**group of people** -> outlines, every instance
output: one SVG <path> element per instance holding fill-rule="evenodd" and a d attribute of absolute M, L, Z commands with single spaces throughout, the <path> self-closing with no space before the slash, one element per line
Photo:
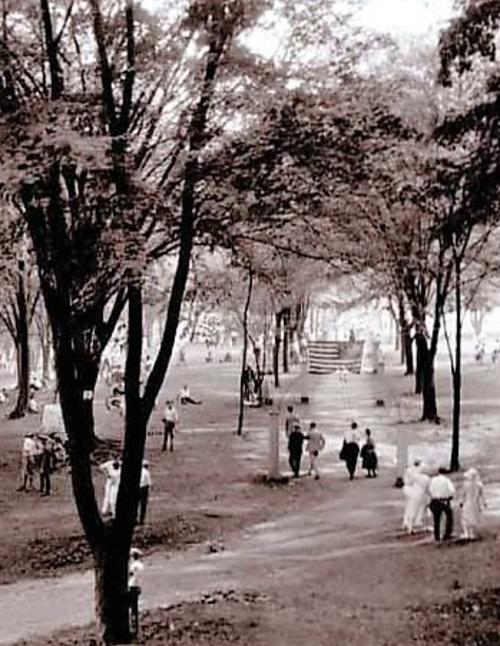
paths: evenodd
<path fill-rule="evenodd" d="M 66 449 L 61 437 L 55 432 L 46 433 L 39 433 L 27 432 L 24 436 L 21 455 L 21 483 L 17 491 L 22 491 L 27 492 L 34 489 L 34 479 L 37 472 L 39 477 L 39 491 L 41 496 L 49 496 L 52 490 L 51 483 L 51 475 L 60 465 L 65 464 L 67 460 Z"/>
<path fill-rule="evenodd" d="M 115 517 L 117 500 L 121 474 L 121 461 L 117 456 L 99 465 L 100 470 L 105 476 L 104 496 L 102 506 L 102 512 L 103 516 Z M 150 490 L 152 483 L 149 461 L 143 459 L 141 471 L 139 493 L 139 499 L 137 517 L 137 524 L 143 525 L 145 521 L 148 504 Z"/>
<path fill-rule="evenodd" d="M 431 512 L 433 519 L 433 529 L 435 541 L 446 540 L 452 538 L 454 523 L 454 515 L 453 502 L 457 500 L 460 510 L 461 530 L 461 538 L 469 540 L 476 538 L 483 510 L 486 506 L 481 478 L 477 469 L 471 468 L 464 473 L 463 482 L 458 492 L 450 478 L 446 474 L 446 469 L 439 469 L 438 474 L 432 477 L 427 474 L 424 466 L 420 460 L 416 460 L 405 472 L 404 485 L 405 506 L 403 521 L 403 529 L 411 533 L 417 528 L 424 528 L 427 508 Z M 443 534 L 441 529 L 443 516 L 445 520 L 445 526 Z"/>
<path fill-rule="evenodd" d="M 340 460 L 344 461 L 350 480 L 354 479 L 359 456 L 362 460 L 362 467 L 367 473 L 367 478 L 377 477 L 378 459 L 374 442 L 371 435 L 371 430 L 367 428 L 365 431 L 365 441 L 361 448 L 358 442 L 357 433 L 358 423 L 353 420 L 350 431 L 345 437 L 339 455 Z"/>
<path fill-rule="evenodd" d="M 289 463 L 291 469 L 294 477 L 299 477 L 304 443 L 307 440 L 306 450 L 309 456 L 309 475 L 314 475 L 314 479 L 320 479 L 320 474 L 318 464 L 318 458 L 325 446 L 325 439 L 322 433 L 319 431 L 315 422 L 310 422 L 308 433 L 302 433 L 300 419 L 294 412 L 293 406 L 288 406 L 288 414 L 285 421 L 285 433 L 288 441 Z"/>
<path fill-rule="evenodd" d="M 315 478 L 319 480 L 318 458 L 326 443 L 323 434 L 319 431 L 315 422 L 311 421 L 306 434 L 301 429 L 301 423 L 291 404 L 287 408 L 287 415 L 285 421 L 285 434 L 288 442 L 289 462 L 294 477 L 299 477 L 304 444 L 307 440 L 306 449 L 309 456 L 309 475 L 314 474 Z M 356 433 L 358 426 L 356 422 L 352 422 L 350 431 L 345 437 L 338 457 L 345 462 L 350 480 L 354 479 L 359 456 L 362 460 L 362 468 L 365 469 L 369 478 L 377 477 L 378 460 L 374 442 L 372 438 L 370 429 L 365 430 L 365 441 L 360 449 Z"/>

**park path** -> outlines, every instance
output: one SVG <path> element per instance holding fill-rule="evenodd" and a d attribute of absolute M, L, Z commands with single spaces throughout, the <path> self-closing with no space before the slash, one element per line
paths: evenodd
<path fill-rule="evenodd" d="M 305 498 L 303 510 L 252 527 L 228 540 L 223 550 L 207 554 L 207 546 L 198 546 L 186 552 L 170 556 L 163 553 L 156 553 L 146 560 L 143 597 L 140 602 L 143 608 L 163 607 L 179 602 L 199 598 L 202 594 L 225 589 L 247 589 L 264 590 L 277 585 L 282 586 L 308 572 L 313 562 L 335 559 L 347 554 L 372 551 L 405 549 L 408 543 L 399 539 L 398 527 L 401 511 L 401 492 L 393 488 L 395 456 L 395 434 L 389 411 L 381 411 L 374 406 L 375 399 L 385 395 L 383 381 L 374 376 L 351 376 L 346 385 L 335 376 L 308 379 L 307 384 L 312 399 L 310 408 L 302 410 L 305 418 L 317 419 L 327 438 L 327 450 L 323 459 L 325 477 L 318 482 L 318 486 L 329 486 L 333 494 L 327 501 L 311 507 Z M 31 580 L 0 586 L 0 644 L 7 644 L 36 635 L 46 635 L 67 627 L 85 625 L 93 620 L 93 577 L 91 571 L 52 578 Z M 382 476 L 376 480 L 359 479 L 351 483 L 346 482 L 342 467 L 336 457 L 343 431 L 352 417 L 359 419 L 361 428 L 369 425 L 374 432 L 381 459 Z M 261 437 L 259 455 L 263 455 L 265 437 Z M 300 496 L 300 481 L 293 484 Z"/>

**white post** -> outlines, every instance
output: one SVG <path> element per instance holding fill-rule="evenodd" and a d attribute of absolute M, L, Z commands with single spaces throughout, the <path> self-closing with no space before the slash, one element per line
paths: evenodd
<path fill-rule="evenodd" d="M 269 471 L 268 475 L 269 479 L 280 479 L 279 462 L 279 444 L 280 424 L 279 426 L 280 417 L 278 409 L 274 409 L 269 412 L 270 418 L 269 443 Z"/>

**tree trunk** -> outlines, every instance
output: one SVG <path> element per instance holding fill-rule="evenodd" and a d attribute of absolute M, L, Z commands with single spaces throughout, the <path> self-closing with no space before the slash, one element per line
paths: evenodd
<path fill-rule="evenodd" d="M 455 298 L 456 320 L 455 351 L 455 355 L 454 368 L 452 376 L 453 384 L 453 401 L 452 424 L 452 440 L 450 466 L 450 471 L 458 471 L 460 467 L 459 458 L 460 436 L 461 396 L 461 340 L 462 328 L 461 305 L 461 271 L 460 262 L 457 258 L 455 265 Z"/>
<path fill-rule="evenodd" d="M 10 419 L 17 419 L 23 417 L 26 413 L 29 393 L 30 367 L 29 336 L 29 327 L 25 285 L 24 266 L 24 261 L 19 261 L 18 265 L 18 284 L 16 298 L 17 309 L 16 332 L 17 337 L 16 344 L 17 360 L 18 382 L 18 395 L 16 405 L 14 409 L 9 416 Z"/>
<path fill-rule="evenodd" d="M 418 374 L 420 371 L 423 404 L 423 408 L 421 420 L 438 421 L 434 369 L 434 358 L 428 347 L 427 340 L 423 332 L 416 333 L 417 351 L 417 356 L 420 355 L 420 370 L 416 369 Z"/>
<path fill-rule="evenodd" d="M 403 344 L 404 357 L 406 366 L 405 375 L 413 375 L 415 371 L 414 370 L 413 351 L 411 335 L 407 325 L 402 334 Z"/>
<path fill-rule="evenodd" d="M 283 357 L 282 355 L 283 363 L 283 373 L 288 375 L 289 371 L 289 356 L 290 334 L 289 325 L 290 327 L 290 312 L 288 308 L 284 310 L 283 323 Z"/>
<path fill-rule="evenodd" d="M 423 375 L 424 367 L 424 353 L 422 345 L 420 338 L 421 334 L 415 334 L 416 346 L 416 367 L 415 374 L 415 394 L 422 394 L 424 377 Z M 427 345 L 426 342 L 424 337 L 425 345 Z"/>
<path fill-rule="evenodd" d="M 398 337 L 401 341 L 400 347 L 401 353 L 401 362 L 406 366 L 405 375 L 414 375 L 414 368 L 412 344 L 410 329 L 405 313 L 403 297 L 401 295 L 398 300 L 398 313 L 399 321 L 394 317 L 400 333 Z"/>
<path fill-rule="evenodd" d="M 280 384 L 279 379 L 279 356 L 281 341 L 281 332 L 282 312 L 275 312 L 275 332 L 273 354 L 273 364 L 274 384 L 275 388 L 279 388 Z"/>
<path fill-rule="evenodd" d="M 128 585 L 128 565 L 130 546 L 126 540 L 122 540 L 115 532 L 111 532 L 109 540 L 105 541 L 104 545 L 95 549 L 94 554 L 95 586 L 95 608 L 97 624 L 97 633 L 102 644 L 125 644 L 130 642 L 131 638 L 129 622 Z"/>
<path fill-rule="evenodd" d="M 253 283 L 253 273 L 250 268 L 249 273 L 247 295 L 243 315 L 243 337 L 242 360 L 240 378 L 239 407 L 236 435 L 242 435 L 244 416 L 244 386 L 247 363 L 248 335 L 248 314 L 252 295 Z"/>

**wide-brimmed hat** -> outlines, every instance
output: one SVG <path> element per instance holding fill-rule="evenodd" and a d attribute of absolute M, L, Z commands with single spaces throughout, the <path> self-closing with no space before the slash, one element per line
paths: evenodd
<path fill-rule="evenodd" d="M 142 555 L 142 551 L 138 548 L 135 547 L 131 548 L 130 553 L 133 556 L 138 556 Z"/>

